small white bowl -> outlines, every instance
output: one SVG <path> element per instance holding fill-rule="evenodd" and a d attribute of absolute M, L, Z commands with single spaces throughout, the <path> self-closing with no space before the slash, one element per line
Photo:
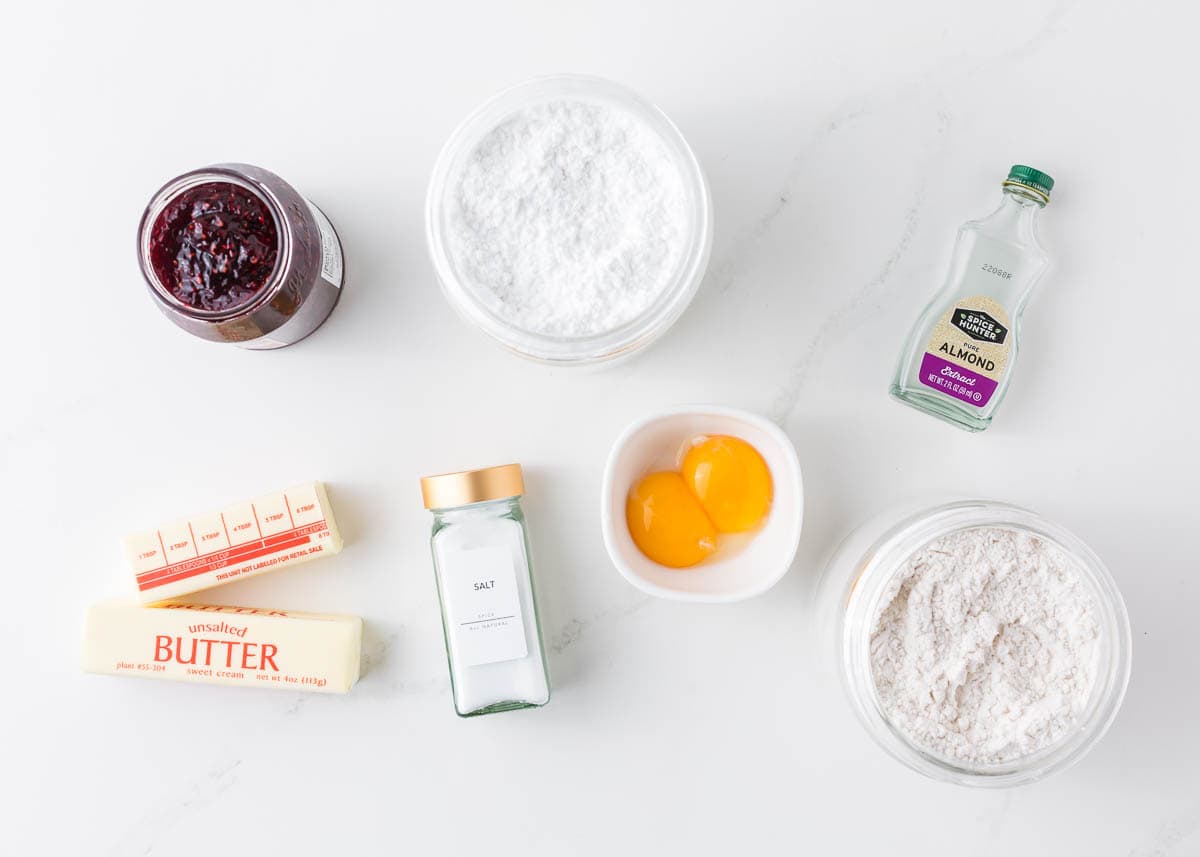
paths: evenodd
<path fill-rule="evenodd" d="M 761 416 L 732 408 L 702 405 L 673 407 L 642 418 L 624 430 L 610 452 L 603 479 L 601 502 L 601 525 L 607 552 L 619 572 L 634 586 L 653 596 L 682 601 L 724 603 L 739 601 L 765 592 L 781 579 L 792 564 L 800 538 L 803 514 L 803 489 L 800 465 L 793 443 L 779 427 Z M 682 569 L 667 568 L 645 557 L 632 540 L 626 524 L 626 501 L 633 484 L 662 461 L 665 452 L 677 449 L 694 436 L 722 434 L 741 438 L 755 447 L 767 463 L 773 477 L 773 502 L 766 522 L 744 546 L 718 552 L 698 566 Z"/>

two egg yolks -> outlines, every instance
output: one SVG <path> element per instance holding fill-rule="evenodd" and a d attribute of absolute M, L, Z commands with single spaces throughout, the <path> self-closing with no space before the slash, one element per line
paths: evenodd
<path fill-rule="evenodd" d="M 698 564 L 718 549 L 718 534 L 747 532 L 758 526 L 769 511 L 773 489 L 771 474 L 764 460 L 754 447 L 739 438 L 727 436 L 710 436 L 691 446 L 684 457 L 680 471 L 661 471 L 648 474 L 635 485 L 628 497 L 626 511 L 628 529 L 639 550 L 651 560 L 668 567 L 683 568 Z"/>

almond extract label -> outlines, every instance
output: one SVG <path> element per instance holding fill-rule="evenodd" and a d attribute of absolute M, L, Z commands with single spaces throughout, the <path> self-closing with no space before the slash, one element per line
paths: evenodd
<path fill-rule="evenodd" d="M 921 383 L 960 401 L 982 408 L 990 401 L 1006 369 L 1011 349 L 1011 333 L 1009 316 L 1002 306 L 990 297 L 980 295 L 957 301 L 938 321 L 928 342 L 919 373 Z"/>

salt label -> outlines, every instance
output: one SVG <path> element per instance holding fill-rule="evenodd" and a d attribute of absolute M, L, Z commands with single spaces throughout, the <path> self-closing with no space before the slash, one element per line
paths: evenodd
<path fill-rule="evenodd" d="M 465 665 L 472 666 L 518 659 L 527 656 L 528 650 L 512 553 L 504 546 L 479 547 L 447 551 L 444 575 L 447 587 L 451 591 L 447 600 L 448 625 L 456 653 Z"/>

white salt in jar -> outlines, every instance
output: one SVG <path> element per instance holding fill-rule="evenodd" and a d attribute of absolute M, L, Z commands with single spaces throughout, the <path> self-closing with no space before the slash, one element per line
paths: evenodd
<path fill-rule="evenodd" d="M 1030 783 L 1075 764 L 1095 746 L 1117 715 L 1130 676 L 1131 640 L 1128 616 L 1116 584 L 1100 559 L 1073 534 L 1025 509 L 988 501 L 959 501 L 926 508 L 911 505 L 879 515 L 848 536 L 829 561 L 819 587 L 821 645 L 839 675 L 855 713 L 876 742 L 905 765 L 932 778 L 963 785 L 1001 787 Z"/>
<path fill-rule="evenodd" d="M 524 517 L 519 500 L 525 489 L 520 464 L 500 466 L 422 478 L 423 500 L 435 517 L 431 540 L 455 710 L 463 717 L 545 705 L 550 692 L 534 589 Z"/>
<path fill-rule="evenodd" d="M 674 124 L 658 108 L 622 86 L 598 78 L 566 75 L 537 79 L 502 92 L 475 111 L 451 136 L 437 161 L 429 186 L 426 211 L 427 238 L 433 263 L 447 300 L 466 318 L 517 354 L 557 365 L 593 363 L 630 354 L 652 343 L 680 316 L 695 294 L 707 267 L 712 238 L 712 200 L 698 160 Z"/>

